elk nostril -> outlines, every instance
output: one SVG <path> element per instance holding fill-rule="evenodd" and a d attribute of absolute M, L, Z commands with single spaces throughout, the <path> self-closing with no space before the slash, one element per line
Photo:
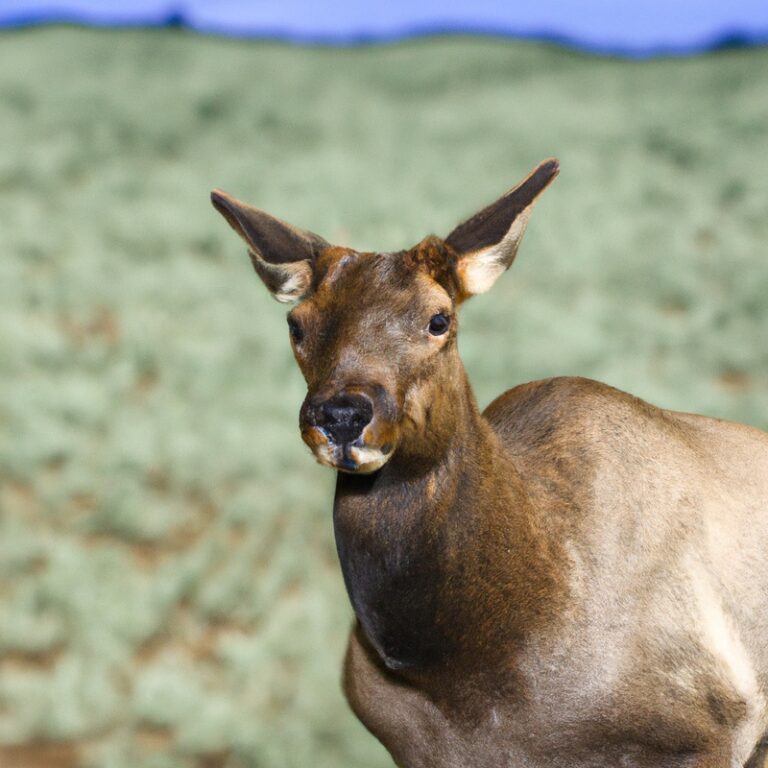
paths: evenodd
<path fill-rule="evenodd" d="M 373 416 L 373 408 L 369 399 L 360 395 L 340 395 L 329 400 L 322 404 L 318 414 L 317 425 L 322 427 L 337 444 L 345 444 L 353 441 L 360 435 Z"/>

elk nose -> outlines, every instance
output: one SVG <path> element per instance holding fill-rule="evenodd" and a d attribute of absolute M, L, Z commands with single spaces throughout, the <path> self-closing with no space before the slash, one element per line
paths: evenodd
<path fill-rule="evenodd" d="M 371 420 L 373 416 L 373 407 L 371 402 L 366 396 L 358 394 L 342 394 L 325 401 L 316 412 L 316 424 L 324 429 L 331 439 L 338 445 L 346 445 L 359 437 L 365 427 Z"/>

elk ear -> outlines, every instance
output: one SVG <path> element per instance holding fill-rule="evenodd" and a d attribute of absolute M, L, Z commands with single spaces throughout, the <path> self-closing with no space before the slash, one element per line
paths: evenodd
<path fill-rule="evenodd" d="M 461 291 L 465 297 L 487 291 L 501 274 L 512 264 L 523 236 L 531 210 L 539 195 L 559 173 L 559 163 L 554 158 L 543 162 L 521 182 L 496 201 L 454 229 L 445 241 L 459 254 L 456 269 Z"/>
<path fill-rule="evenodd" d="M 214 190 L 211 194 L 211 200 L 214 206 L 247 244 L 254 268 L 274 297 L 281 302 L 292 302 L 304 298 L 311 288 L 315 258 L 328 244 L 319 236 L 296 228 L 254 207 L 241 202 L 220 190 Z"/>

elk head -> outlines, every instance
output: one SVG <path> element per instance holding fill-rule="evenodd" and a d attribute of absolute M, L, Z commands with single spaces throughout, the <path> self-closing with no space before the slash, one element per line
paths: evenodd
<path fill-rule="evenodd" d="M 485 292 L 513 262 L 535 200 L 559 172 L 558 161 L 551 159 L 540 164 L 529 176 L 499 199 L 457 227 L 446 239 L 430 236 L 411 249 L 394 253 L 369 253 L 333 246 L 317 235 L 293 227 L 216 189 L 211 202 L 246 243 L 256 272 L 277 301 L 296 303 L 287 316 L 293 352 L 309 388 L 299 416 L 302 437 L 321 463 L 344 472 L 371 473 L 382 467 L 399 448 L 407 443 L 412 454 L 416 443 L 438 443 L 442 438 L 431 429 L 430 405 L 441 391 L 448 391 L 460 367 L 456 345 L 457 307 L 471 295 Z"/>

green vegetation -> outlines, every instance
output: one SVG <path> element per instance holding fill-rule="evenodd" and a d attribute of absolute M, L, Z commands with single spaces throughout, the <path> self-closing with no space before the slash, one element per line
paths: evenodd
<path fill-rule="evenodd" d="M 288 347 L 284 314 L 254 277 L 242 246 L 207 202 L 214 185 L 336 241 L 384 251 L 409 246 L 431 231 L 442 234 L 553 153 L 561 159 L 563 173 L 538 206 L 517 263 L 490 295 L 470 302 L 462 316 L 462 349 L 481 404 L 520 381 L 560 374 L 594 376 L 666 407 L 703 412 L 768 428 L 768 49 L 729 51 L 693 59 L 632 62 L 593 58 L 547 46 L 482 39 L 435 39 L 374 48 L 323 49 L 198 37 L 176 31 L 93 31 L 51 27 L 0 35 L 0 720 L 0 764 L 116 768 L 327 768 L 392 765 L 386 755 L 347 710 L 337 683 L 350 614 L 335 557 L 330 517 L 333 476 L 310 459 L 295 426 L 304 388 Z M 12 750 L 8 746 L 42 741 L 53 745 Z"/>

